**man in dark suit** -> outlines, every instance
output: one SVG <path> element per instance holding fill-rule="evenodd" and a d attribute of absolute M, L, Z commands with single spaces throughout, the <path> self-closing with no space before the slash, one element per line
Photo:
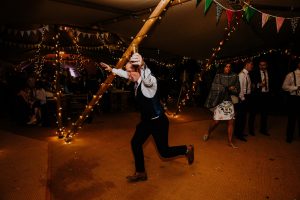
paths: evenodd
<path fill-rule="evenodd" d="M 254 129 L 255 118 L 258 113 L 261 115 L 260 122 L 260 133 L 269 136 L 267 124 L 268 120 L 268 116 L 270 93 L 270 82 L 271 78 L 268 69 L 268 65 L 266 61 L 264 60 L 260 60 L 259 63 L 259 69 L 254 71 L 251 78 L 252 82 L 252 91 L 250 103 L 250 108 L 248 125 L 250 135 L 255 135 L 255 127 Z"/>

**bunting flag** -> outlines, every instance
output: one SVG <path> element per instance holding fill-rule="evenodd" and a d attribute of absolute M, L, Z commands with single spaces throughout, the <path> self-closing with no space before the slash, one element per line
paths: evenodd
<path fill-rule="evenodd" d="M 241 22 L 242 16 L 243 16 L 242 11 L 239 11 L 235 12 L 236 19 L 239 24 L 240 24 L 240 20 Z"/>
<path fill-rule="evenodd" d="M 271 15 L 264 13 L 262 13 L 262 29 L 268 20 L 270 16 Z"/>
<path fill-rule="evenodd" d="M 96 36 L 96 38 L 99 39 L 99 35 L 100 35 L 97 31 Z"/>
<path fill-rule="evenodd" d="M 248 6 L 246 6 L 245 8 L 244 6 L 245 17 L 248 22 L 250 22 L 250 21 L 253 16 L 255 12 L 255 11 L 252 7 Z"/>
<path fill-rule="evenodd" d="M 295 33 L 296 29 L 298 24 L 299 18 L 292 18 L 291 20 L 291 24 L 293 33 Z"/>
<path fill-rule="evenodd" d="M 286 18 L 280 17 L 276 17 L 276 22 L 277 34 L 279 32 L 282 26 L 285 19 Z"/>
<path fill-rule="evenodd" d="M 216 4 L 216 24 L 218 24 L 220 20 L 222 14 L 223 8 L 218 4 Z"/>
<path fill-rule="evenodd" d="M 204 13 L 206 14 L 213 1 L 214 0 L 205 0 L 205 8 Z"/>
<path fill-rule="evenodd" d="M 226 10 L 227 19 L 228 23 L 228 28 L 232 27 L 231 26 L 231 23 L 233 19 L 233 16 L 234 12 L 230 10 Z"/>
<path fill-rule="evenodd" d="M 198 7 L 201 1 L 202 0 L 196 0 L 196 7 Z"/>

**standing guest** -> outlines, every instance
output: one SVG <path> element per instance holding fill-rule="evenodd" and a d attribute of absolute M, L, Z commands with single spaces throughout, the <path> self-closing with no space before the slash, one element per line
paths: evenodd
<path fill-rule="evenodd" d="M 135 97 L 140 108 L 141 120 L 136 127 L 135 133 L 131 141 L 131 145 L 135 161 L 135 174 L 126 177 L 129 182 L 147 181 L 147 176 L 144 164 L 143 144 L 144 144 L 150 135 L 152 135 L 160 155 L 165 158 L 175 157 L 180 155 L 184 155 L 188 158 L 188 163 L 192 164 L 194 160 L 194 149 L 193 145 L 183 145 L 170 147 L 168 143 L 168 137 L 169 121 L 165 114 L 160 102 L 158 95 L 157 80 L 151 73 L 151 71 L 144 62 L 142 57 L 139 53 L 134 53 L 125 67 L 126 71 L 119 69 L 114 69 L 102 62 L 101 65 L 106 70 L 119 76 L 135 82 Z"/>
<path fill-rule="evenodd" d="M 250 70 L 251 72 L 253 68 L 253 62 L 250 60 L 246 60 L 245 63 L 243 70 L 239 73 L 240 90 L 239 97 L 240 100 L 236 107 L 237 112 L 236 117 L 235 127 L 234 134 L 239 140 L 246 142 L 248 140 L 245 138 L 246 134 L 244 132 L 245 127 L 247 119 L 247 111 L 249 104 L 249 100 L 251 92 L 251 80 L 249 74 Z"/>
<path fill-rule="evenodd" d="M 293 139 L 296 123 L 297 120 L 298 122 L 298 126 L 299 136 L 300 134 L 300 60 L 298 60 L 297 63 L 297 69 L 292 72 L 288 73 L 285 78 L 282 88 L 286 91 L 289 92 L 288 103 L 288 121 L 286 133 L 286 142 L 291 143 Z"/>
<path fill-rule="evenodd" d="M 213 81 L 211 89 L 205 104 L 205 107 L 210 108 L 214 111 L 213 121 L 211 123 L 208 130 L 208 133 L 203 136 L 204 141 L 207 141 L 211 134 L 214 129 L 216 128 L 220 121 L 227 121 L 228 145 L 234 148 L 238 148 L 232 143 L 232 137 L 234 125 L 234 117 L 235 113 L 234 110 L 233 99 L 238 97 L 240 90 L 239 78 L 237 74 L 231 72 L 231 64 L 226 64 L 222 72 L 221 73 L 217 73 Z"/>
<path fill-rule="evenodd" d="M 22 86 L 18 92 L 16 96 L 16 99 L 14 107 L 14 116 L 18 125 L 24 125 L 30 120 L 31 114 L 31 110 L 29 102 L 29 97 L 28 90 L 29 90 L 26 86 Z"/>
<path fill-rule="evenodd" d="M 253 91 L 251 94 L 251 98 L 249 115 L 249 119 L 248 123 L 249 127 L 249 134 L 254 136 L 255 134 L 255 127 L 254 129 L 255 119 L 257 113 L 260 113 L 260 133 L 269 136 L 267 124 L 268 120 L 268 114 L 270 94 L 270 79 L 267 62 L 264 60 L 260 60 L 259 65 L 259 70 L 254 71 L 254 72 L 251 77 L 253 87 Z"/>
<path fill-rule="evenodd" d="M 49 124 L 48 119 L 47 102 L 47 95 L 45 90 L 41 81 L 38 81 L 36 85 L 36 98 L 39 105 L 38 108 L 39 108 L 38 112 L 41 125 L 44 126 L 48 126 Z"/>

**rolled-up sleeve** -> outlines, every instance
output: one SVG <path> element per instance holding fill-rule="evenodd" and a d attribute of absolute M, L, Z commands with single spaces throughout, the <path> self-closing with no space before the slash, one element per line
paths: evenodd
<path fill-rule="evenodd" d="M 112 69 L 112 73 L 113 73 L 123 78 L 129 79 L 127 78 L 129 78 L 128 73 L 128 72 L 122 69 L 118 69 L 114 68 Z"/>
<path fill-rule="evenodd" d="M 295 91 L 299 88 L 298 87 L 294 85 L 294 81 L 291 73 L 287 74 L 282 86 L 282 89 L 286 91 L 291 92 Z"/>
<path fill-rule="evenodd" d="M 151 98 L 154 96 L 157 90 L 157 80 L 152 74 L 150 69 L 145 65 L 141 69 L 141 74 L 142 88 L 142 92 L 146 97 Z"/>

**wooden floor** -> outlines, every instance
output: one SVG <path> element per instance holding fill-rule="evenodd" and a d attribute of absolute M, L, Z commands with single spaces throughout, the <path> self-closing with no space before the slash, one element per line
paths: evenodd
<path fill-rule="evenodd" d="M 125 177 L 134 172 L 134 165 L 130 145 L 130 140 L 135 129 L 135 125 L 139 120 L 139 114 L 135 112 L 128 112 L 100 114 L 95 117 L 92 123 L 84 126 L 71 144 L 66 144 L 55 136 L 55 128 L 31 127 L 13 127 L 8 123 L 1 125 L 0 136 L 0 200 L 44 200 L 124 200 L 154 200 L 158 199 L 167 200 L 197 199 L 216 200 L 258 200 L 262 199 L 285 200 L 300 199 L 300 139 L 298 134 L 292 144 L 285 143 L 285 136 L 286 118 L 282 116 L 270 116 L 270 136 L 265 136 L 258 133 L 254 136 L 248 136 L 248 142 L 233 140 L 239 148 L 234 149 L 227 146 L 226 124 L 220 124 L 208 141 L 204 142 L 202 138 L 208 127 L 210 116 L 208 112 L 198 107 L 187 108 L 176 118 L 170 117 L 169 145 L 190 144 L 195 144 L 195 163 L 189 167 L 184 156 L 169 160 L 164 160 L 159 157 L 152 139 L 148 140 L 144 147 L 145 160 L 148 177 L 148 181 L 133 184 L 127 183 Z"/>

